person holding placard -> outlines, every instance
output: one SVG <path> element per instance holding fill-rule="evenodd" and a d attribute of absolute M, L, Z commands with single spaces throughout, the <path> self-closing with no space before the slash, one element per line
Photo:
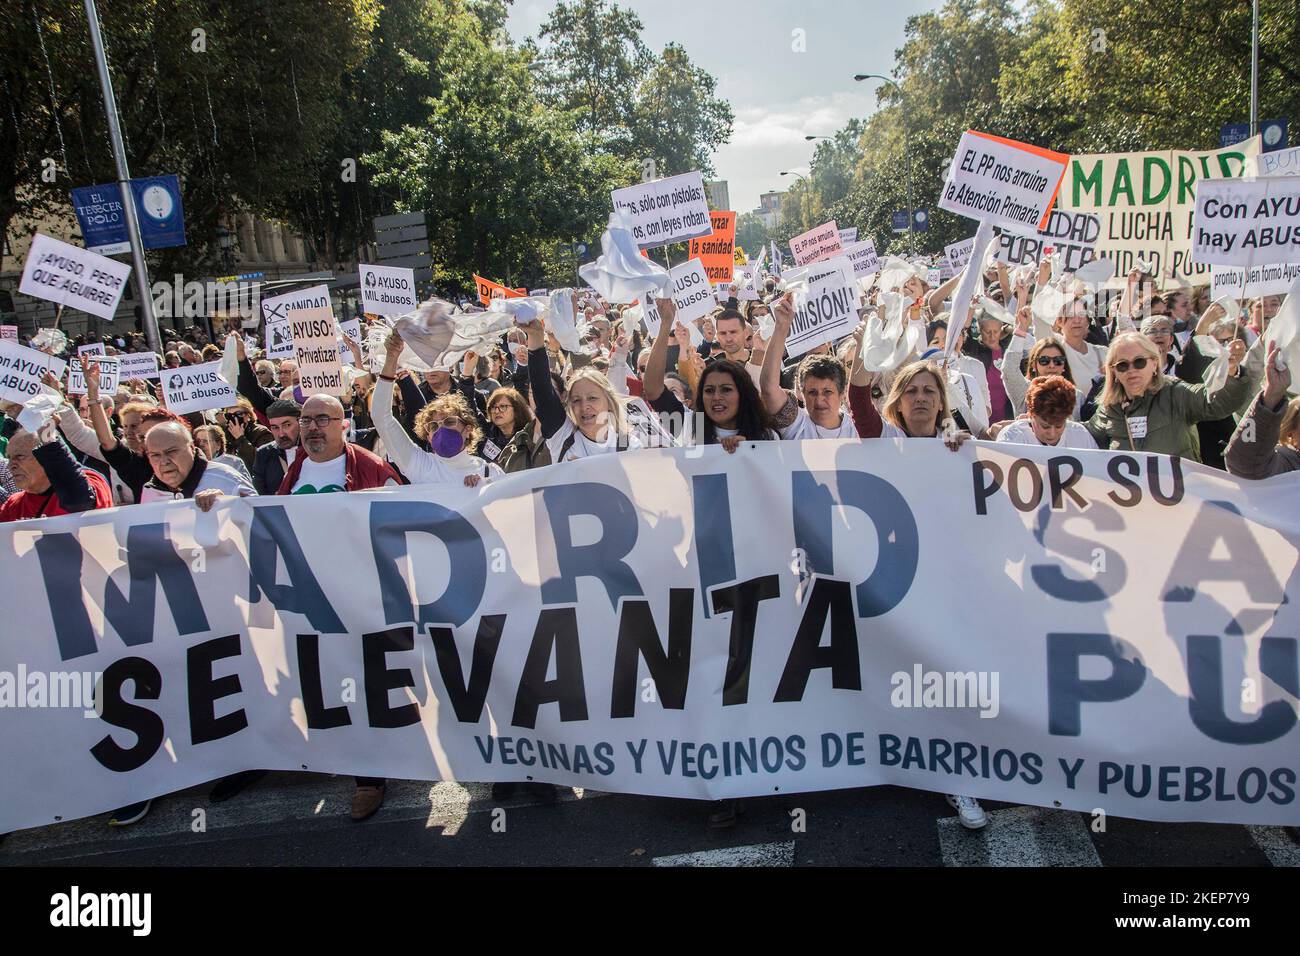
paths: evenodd
<path fill-rule="evenodd" d="M 763 399 L 767 412 L 778 423 L 785 422 L 777 428 L 781 438 L 787 440 L 858 438 L 858 432 L 844 405 L 847 385 L 847 372 L 842 362 L 832 355 L 810 354 L 800 362 L 794 379 L 804 404 L 799 406 L 792 395 L 780 387 L 781 364 L 785 355 L 785 343 L 795 315 L 793 293 L 788 292 L 773 304 L 774 327 L 771 339 L 767 342 L 760 379 Z"/>
<path fill-rule="evenodd" d="M 1201 462 L 1200 443 L 1195 423 L 1224 417 L 1242 402 L 1250 385 L 1241 368 L 1246 344 L 1237 338 L 1230 343 L 1228 354 L 1228 373 L 1226 381 L 1212 392 L 1206 384 L 1190 385 L 1162 374 L 1159 350 L 1149 339 L 1137 332 L 1124 332 L 1112 342 L 1105 359 L 1105 381 L 1096 412 L 1085 425 L 1102 449 L 1154 452 Z"/>

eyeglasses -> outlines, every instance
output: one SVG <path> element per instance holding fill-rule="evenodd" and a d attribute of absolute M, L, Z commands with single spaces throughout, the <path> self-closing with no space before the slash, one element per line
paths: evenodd
<path fill-rule="evenodd" d="M 1114 370 L 1120 374 L 1126 373 L 1131 368 L 1141 371 L 1147 366 L 1149 360 L 1145 357 L 1139 357 L 1131 361 L 1123 360 L 1117 362 L 1112 366 Z"/>
<path fill-rule="evenodd" d="M 448 418 L 438 421 L 431 422 L 435 430 L 441 427 L 455 428 L 463 423 L 458 418 Z"/>
<path fill-rule="evenodd" d="M 509 409 L 513 406 L 508 402 L 499 402 L 489 406 L 489 411 L 500 411 Z"/>
<path fill-rule="evenodd" d="M 1038 366 L 1058 366 L 1063 367 L 1066 363 L 1065 356 L 1038 356 L 1036 360 Z"/>
<path fill-rule="evenodd" d="M 342 421 L 344 419 L 325 415 L 319 415 L 317 416 L 304 416 L 299 418 L 299 424 L 301 428 L 314 427 L 318 429 L 324 429 L 328 426 L 330 422 Z"/>
<path fill-rule="evenodd" d="M 1172 336 L 1172 327 L 1156 327 L 1148 330 L 1147 335 L 1149 337 L 1162 336 L 1160 337 Z"/>

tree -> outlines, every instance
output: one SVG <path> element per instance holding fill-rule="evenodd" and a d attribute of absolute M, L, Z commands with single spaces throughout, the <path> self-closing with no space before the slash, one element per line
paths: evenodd
<path fill-rule="evenodd" d="M 472 272 L 493 276 L 514 285 L 544 282 L 557 244 L 592 235 L 608 218 L 610 190 L 634 181 L 634 163 L 589 150 L 570 113 L 546 107 L 533 85 L 530 52 L 496 44 L 469 20 L 457 20 L 448 35 L 439 93 L 427 101 L 425 113 L 418 122 L 382 135 L 382 148 L 364 158 L 378 187 L 401 192 L 404 208 L 427 211 L 437 282 L 468 287 Z"/>
<path fill-rule="evenodd" d="M 635 13 L 603 0 L 560 0 L 540 30 L 538 39 L 546 41 L 540 57 L 544 98 L 550 105 L 573 112 L 577 129 L 588 137 L 588 144 L 604 149 L 626 148 L 630 141 L 635 92 L 640 81 L 653 64 L 653 56 L 641 38 L 642 22 Z"/>
<path fill-rule="evenodd" d="M 706 177 L 714 174 L 710 153 L 730 140 L 734 115 L 728 102 L 716 97 L 716 79 L 706 71 L 693 65 L 682 46 L 669 44 L 637 91 L 634 109 L 631 155 L 641 158 L 655 158 L 662 176 L 700 170 Z"/>
<path fill-rule="evenodd" d="M 769 231 L 762 218 L 751 212 L 739 214 L 737 219 L 736 234 L 736 241 L 738 245 L 745 249 L 751 258 L 755 257 L 761 248 L 765 247 L 769 241 Z"/>

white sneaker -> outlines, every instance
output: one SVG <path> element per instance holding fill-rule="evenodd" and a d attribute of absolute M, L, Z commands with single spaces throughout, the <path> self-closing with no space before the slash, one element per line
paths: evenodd
<path fill-rule="evenodd" d="M 988 824 L 987 815 L 976 799 L 968 796 L 949 795 L 945 798 L 950 805 L 957 810 L 959 821 L 963 827 L 974 830 L 983 828 Z"/>

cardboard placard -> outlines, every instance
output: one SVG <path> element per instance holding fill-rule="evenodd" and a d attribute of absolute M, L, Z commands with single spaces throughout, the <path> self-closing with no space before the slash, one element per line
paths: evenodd
<path fill-rule="evenodd" d="M 996 230 L 995 260 L 1008 265 L 1036 263 L 1049 253 L 1062 256 L 1062 271 L 1073 272 L 1097 258 L 1096 246 L 1101 232 L 1100 217 L 1091 213 L 1070 213 L 1058 209 L 1052 211 L 1046 228 L 1032 233 L 1007 230 Z"/>
<path fill-rule="evenodd" d="M 266 355 L 269 359 L 280 360 L 293 357 L 293 339 L 291 327 L 289 322 L 287 318 L 267 323 L 265 329 Z"/>
<path fill-rule="evenodd" d="M 939 208 L 1008 229 L 1044 229 L 1069 160 L 1068 155 L 970 129 L 961 138 L 940 197 Z"/>
<path fill-rule="evenodd" d="M 418 306 L 416 288 L 413 269 L 366 264 L 359 264 L 359 286 L 362 296 L 362 305 L 365 312 L 371 314 L 398 316 L 414 311 Z"/>
<path fill-rule="evenodd" d="M 23 346 L 7 340 L 0 340 L 0 399 L 24 404 L 42 393 L 42 377 L 47 370 L 58 378 L 62 377 L 67 364 L 64 360 L 41 351 Z"/>
<path fill-rule="evenodd" d="M 332 309 L 328 286 L 321 284 L 299 291 L 261 299 L 262 316 L 266 323 L 285 320 L 290 309 Z"/>
<path fill-rule="evenodd" d="M 160 379 L 167 409 L 178 415 L 211 409 L 232 407 L 237 404 L 237 395 L 233 386 L 220 377 L 220 360 L 192 366 L 160 370 Z"/>
<path fill-rule="evenodd" d="M 1196 184 L 1192 259 L 1199 263 L 1247 268 L 1259 265 L 1300 261 L 1300 176 L 1276 176 L 1252 180 L 1240 179 L 1199 179 Z"/>
<path fill-rule="evenodd" d="M 810 281 L 807 286 L 796 291 L 794 299 L 795 313 L 786 343 L 786 349 L 791 357 L 802 355 L 818 345 L 835 340 L 851 333 L 859 322 L 857 311 L 858 296 L 855 284 L 847 282 L 842 269 L 835 268 Z"/>
<path fill-rule="evenodd" d="M 693 258 L 671 270 L 669 274 L 669 289 L 677 309 L 676 321 L 689 325 L 697 319 L 710 314 L 716 306 L 713 287 L 709 282 L 706 271 L 698 258 Z"/>
<path fill-rule="evenodd" d="M 833 220 L 790 239 L 790 246 L 796 265 L 802 266 L 841 254 L 843 249 L 837 224 Z"/>
<path fill-rule="evenodd" d="M 611 194 L 613 207 L 626 215 L 632 235 L 640 248 L 644 250 L 706 235 L 713 230 L 701 173 L 697 171 L 614 190 Z"/>
<path fill-rule="evenodd" d="M 324 393 L 340 397 L 345 393 L 342 377 L 342 364 L 340 360 L 332 310 L 328 308 L 294 309 L 289 311 L 289 322 L 293 339 L 294 357 L 299 367 L 301 389 L 304 395 Z"/>
<path fill-rule="evenodd" d="M 120 366 L 118 357 L 100 356 L 96 359 L 99 366 L 99 395 L 112 395 L 116 393 L 119 384 Z M 82 395 L 87 393 L 85 380 L 78 362 L 69 363 L 68 374 L 67 393 L 71 395 Z"/>
<path fill-rule="evenodd" d="M 157 353 L 150 352 L 124 354 L 119 356 L 119 381 L 159 379 L 159 363 Z"/>
<path fill-rule="evenodd" d="M 1236 299 L 1273 295 L 1286 295 L 1300 273 L 1300 262 L 1295 263 L 1273 264 L 1252 267 L 1249 272 L 1243 267 L 1215 266 L 1212 272 L 1211 301 L 1225 295 Z"/>
<path fill-rule="evenodd" d="M 520 288 L 512 289 L 503 285 L 484 278 L 475 274 L 474 278 L 480 303 L 485 306 L 489 305 L 493 298 L 506 298 L 527 297 L 527 288 Z"/>
<path fill-rule="evenodd" d="M 131 272 L 131 266 L 41 234 L 35 234 L 24 267 L 19 287 L 19 293 L 64 305 L 107 319 L 113 318 Z"/>
<path fill-rule="evenodd" d="M 880 265 L 873 239 L 866 239 L 846 247 L 842 251 L 843 257 L 847 258 L 852 266 L 855 278 L 861 278 L 876 274 L 880 269 Z"/>
<path fill-rule="evenodd" d="M 691 240 L 689 247 L 689 256 L 700 259 L 712 283 L 729 283 L 733 278 L 735 263 L 735 231 L 737 214 L 733 211 L 714 211 L 709 214 L 713 230 L 709 235 Z"/>

